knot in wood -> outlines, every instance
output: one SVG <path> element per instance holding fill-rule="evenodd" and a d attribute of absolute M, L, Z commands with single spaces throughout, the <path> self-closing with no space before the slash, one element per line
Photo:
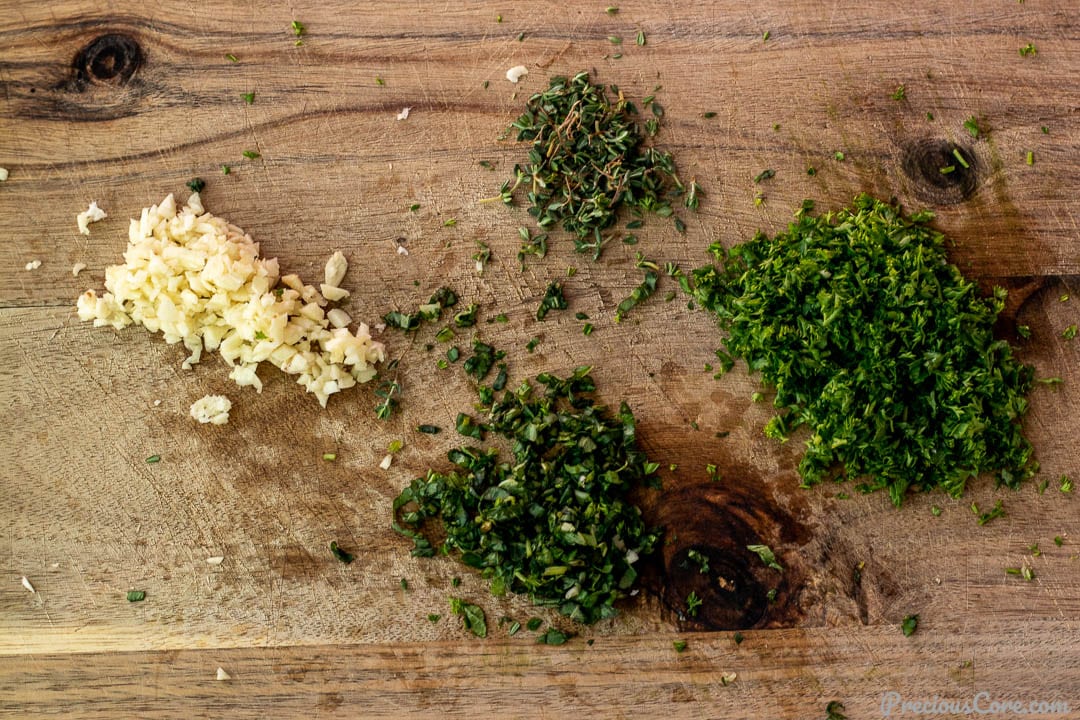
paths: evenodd
<path fill-rule="evenodd" d="M 937 205 L 947 205 L 958 204 L 969 198 L 977 187 L 980 165 L 970 148 L 939 138 L 925 138 L 907 143 L 903 149 L 902 166 L 903 172 L 912 181 L 914 193 L 921 201 Z"/>
<path fill-rule="evenodd" d="M 74 83 L 77 90 L 82 91 L 89 84 L 124 85 L 129 81 L 146 59 L 139 43 L 129 35 L 117 33 L 108 33 L 97 37 L 84 46 L 76 55 L 73 61 Z"/>

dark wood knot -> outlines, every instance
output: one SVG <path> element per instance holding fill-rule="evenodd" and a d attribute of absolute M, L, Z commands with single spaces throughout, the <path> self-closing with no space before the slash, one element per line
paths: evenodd
<path fill-rule="evenodd" d="M 97 37 L 82 48 L 75 56 L 73 61 L 74 81 L 75 88 L 80 92 L 89 84 L 124 85 L 132 78 L 145 60 L 145 56 L 139 43 L 133 38 L 127 35 L 118 33 L 109 33 Z"/>
<path fill-rule="evenodd" d="M 923 202 L 939 205 L 958 204 L 970 197 L 977 187 L 980 167 L 977 159 L 970 148 L 940 138 L 927 138 L 908 143 L 903 149 L 902 168 L 905 175 L 913 182 L 915 196 Z"/>

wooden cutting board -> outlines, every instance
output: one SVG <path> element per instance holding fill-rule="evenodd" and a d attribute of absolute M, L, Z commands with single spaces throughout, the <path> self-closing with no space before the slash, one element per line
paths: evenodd
<path fill-rule="evenodd" d="M 1072 0 L 908 3 L 733 2 L 621 3 L 613 14 L 601 3 L 247 3 L 25 2 L 0 1 L 0 165 L 11 172 L 0 188 L 0 234 L 7 285 L 0 289 L 0 396 L 7 418 L 0 453 L 0 715 L 203 717 L 453 715 L 816 718 L 836 699 L 852 718 L 882 717 L 890 698 L 1070 703 L 1080 709 L 1080 534 L 1075 496 L 1058 490 L 1061 475 L 1077 478 L 1079 346 L 1060 336 L 1077 319 L 1078 229 L 1080 20 Z M 507 351 L 513 380 L 592 364 L 603 400 L 631 403 L 645 450 L 665 468 L 665 490 L 647 506 L 671 537 L 645 591 L 613 621 L 577 628 L 519 598 L 493 599 L 479 578 L 450 559 L 416 560 L 390 528 L 390 502 L 408 480 L 445 461 L 456 434 L 419 435 L 419 422 L 446 427 L 471 404 L 472 386 L 457 368 L 438 370 L 431 332 L 383 335 L 404 391 L 401 411 L 384 423 L 374 417 L 374 385 L 348 390 L 322 410 L 301 388 L 269 371 L 262 394 L 234 387 L 216 356 L 185 372 L 182 350 L 139 328 L 115 331 L 77 322 L 72 305 L 125 250 L 127 218 L 201 176 L 207 208 L 244 228 L 288 271 L 316 281 L 334 249 L 350 257 L 348 312 L 372 323 L 390 309 L 412 309 L 445 283 L 482 308 L 479 336 Z M 613 309 L 640 280 L 634 253 L 691 268 L 706 262 L 705 247 L 783 228 L 804 197 L 836 209 L 862 191 L 935 210 L 955 262 L 970 276 L 1013 289 L 1009 315 L 1033 330 L 1020 356 L 1064 384 L 1035 390 L 1027 426 L 1050 488 L 998 491 L 981 481 L 959 502 L 937 494 L 913 497 L 898 511 L 880 494 L 839 499 L 843 486 L 798 489 L 798 447 L 762 437 L 769 408 L 749 401 L 759 381 L 741 369 L 717 382 L 705 368 L 720 340 L 711 318 L 659 293 L 617 325 Z M 674 153 L 683 179 L 696 178 L 706 193 L 684 236 L 652 220 L 634 247 L 612 242 L 595 263 L 556 232 L 548 256 L 519 269 L 517 227 L 530 225 L 524 209 L 485 203 L 525 153 L 501 134 L 550 76 L 585 70 L 636 99 L 654 93 L 667 112 L 657 142 Z M 708 587 L 701 617 L 685 622 L 676 610 L 698 580 L 678 565 L 689 548 L 703 549 L 752 584 L 773 571 L 733 559 L 741 542 L 769 543 L 786 567 L 776 602 L 731 609 Z M 578 634 L 563 648 L 538 645 L 529 631 L 511 637 L 498 619 L 535 617 Z M 187 415 L 192 400 L 222 392 L 235 403 L 228 426 L 197 426 Z M 450 595 L 481 604 L 493 629 L 486 641 L 471 637 L 447 611 Z M 571 309 L 537 323 L 534 308 L 551 279 L 564 279 Z M 75 215 L 94 199 L 110 214 L 86 238 L 76 231 Z M 942 155 L 956 143 L 972 160 L 970 170 L 942 175 Z M 968 505 L 989 508 L 1001 497 L 1008 514 L 980 528 Z M 326 549 L 332 539 L 357 552 L 357 562 L 340 565 Z M 395 438 L 405 446 L 388 472 L 376 467 Z M 903 638 L 899 622 L 910 613 L 921 617 L 916 635 Z M 479 241 L 493 257 L 482 276 L 473 267 Z M 513 86 L 504 73 L 520 63 L 530 74 Z M 1003 570 L 1027 565 L 1037 576 L 1030 583 Z M 586 338 L 574 313 L 587 312 L 596 330 Z M 983 131 L 974 139 L 962 125 L 971 116 Z M 147 591 L 142 603 L 125 601 L 132 587 Z M 759 185 L 752 178 L 767 167 L 777 176 Z M 298 46 L 289 23 L 307 27 Z"/>

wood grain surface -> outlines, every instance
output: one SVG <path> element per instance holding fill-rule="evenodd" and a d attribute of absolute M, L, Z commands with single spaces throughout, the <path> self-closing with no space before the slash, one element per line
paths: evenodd
<path fill-rule="evenodd" d="M 827 3 L 815 1 L 624 3 L 611 15 L 602 3 L 157 3 L 0 0 L 0 168 L 0 244 L 0 403 L 6 410 L 0 481 L 0 715 L 19 717 L 514 716 L 818 718 L 830 700 L 842 700 L 850 718 L 882 717 L 882 697 L 1067 701 L 1073 713 L 1036 712 L 1027 717 L 1080 717 L 1080 526 L 1076 497 L 1057 489 L 1062 474 L 1079 479 L 1080 346 L 1060 336 L 1079 316 L 1077 243 L 1080 186 L 1080 15 L 1073 0 Z M 404 391 L 401 411 L 386 423 L 375 419 L 373 383 L 333 397 L 326 409 L 281 375 L 263 371 L 264 392 L 235 388 L 215 354 L 185 372 L 184 351 L 139 328 L 96 329 L 74 317 L 74 302 L 124 251 L 128 218 L 199 176 L 207 209 L 246 229 L 288 271 L 316 281 L 334 249 L 350 257 L 345 310 L 371 323 L 391 309 L 412 309 L 445 283 L 482 307 L 479 337 L 507 351 L 513 380 L 592 364 L 603 401 L 633 406 L 644 448 L 666 471 L 664 491 L 642 498 L 647 515 L 673 535 L 637 598 L 614 620 L 579 628 L 518 598 L 491 598 L 482 580 L 450 559 L 417 560 L 390 527 L 390 501 L 413 476 L 446 464 L 455 415 L 472 405 L 472 383 L 456 368 L 437 370 L 432 332 L 382 335 Z M 798 442 L 779 445 L 760 433 L 770 408 L 750 402 L 759 380 L 740 369 L 717 382 L 705 368 L 720 340 L 710 317 L 660 293 L 615 325 L 614 308 L 640 280 L 634 253 L 691 268 L 706 262 L 705 247 L 782 229 L 804 197 L 835 209 L 862 191 L 935 211 L 955 262 L 972 278 L 1013 289 L 1005 335 L 1015 319 L 1033 329 L 1019 356 L 1063 385 L 1036 388 L 1026 426 L 1050 489 L 998 491 L 982 480 L 959 502 L 931 493 L 893 509 L 885 495 L 836 497 L 849 487 L 797 488 Z M 548 256 L 519 267 L 517 227 L 530 224 L 524 209 L 486 203 L 525 151 L 502 133 L 547 78 L 584 69 L 636 99 L 654 92 L 667 112 L 657 141 L 706 192 L 684 235 L 653 219 L 633 247 L 612 241 L 595 264 L 556 232 Z M 689 547 L 721 559 L 743 541 L 769 543 L 786 567 L 776 602 L 743 612 L 708 601 L 695 621 L 676 611 L 695 579 L 677 568 Z M 563 648 L 537 645 L 532 632 L 509 637 L 500 617 L 535 617 L 577 634 Z M 228 394 L 235 406 L 228 426 L 197 426 L 187 414 L 191 402 L 208 393 Z M 493 632 L 487 640 L 472 638 L 448 612 L 451 594 L 483 605 Z M 564 278 L 571 311 L 533 319 L 545 286 Z M 953 142 L 974 159 L 970 170 L 947 177 L 938 172 L 941 149 Z M 82 237 L 74 218 L 93 199 L 110 214 Z M 968 505 L 991 506 L 1001 497 L 1008 514 L 979 528 Z M 343 566 L 326 549 L 332 539 L 357 552 L 357 562 Z M 405 444 L 390 471 L 376 467 L 394 438 Z M 772 570 L 743 564 L 731 569 L 757 584 Z M 483 276 L 473 266 L 478 240 L 493 250 Z M 920 616 L 919 632 L 905 639 L 898 624 L 912 612 Z M 1025 564 L 1035 569 L 1032 583 L 1003 572 Z M 518 86 L 504 77 L 518 63 L 530 70 Z M 416 433 L 419 422 L 444 426 L 437 437 Z M 294 19 L 308 28 L 299 47 L 289 26 Z M 983 131 L 973 139 L 962 123 L 974 115 Z M 777 172 L 766 184 L 751 180 L 766 167 Z M 127 603 L 132 588 L 146 590 L 145 602 Z M 596 326 L 584 337 L 579 310 Z"/>

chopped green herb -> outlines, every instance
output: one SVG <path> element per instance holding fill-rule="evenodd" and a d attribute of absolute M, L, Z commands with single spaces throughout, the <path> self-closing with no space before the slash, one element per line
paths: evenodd
<path fill-rule="evenodd" d="M 529 632 L 534 632 L 540 628 L 543 623 L 542 619 L 538 617 L 534 617 L 527 621 L 526 627 Z"/>
<path fill-rule="evenodd" d="M 255 95 L 253 91 L 248 93 L 244 93 L 240 96 L 244 99 L 245 103 L 250 105 L 254 103 Z"/>
<path fill-rule="evenodd" d="M 971 506 L 972 511 L 978 516 L 977 523 L 980 527 L 994 519 L 1005 515 L 1005 511 L 1003 506 L 1003 502 L 999 499 L 991 510 L 981 513 L 977 505 L 974 501 Z"/>
<path fill-rule="evenodd" d="M 900 84 L 891 95 L 891 98 L 896 101 L 903 101 L 906 97 L 906 88 L 904 84 Z"/>
<path fill-rule="evenodd" d="M 934 116 L 932 112 L 927 112 L 926 114 L 926 118 L 929 122 L 934 120 Z"/>
<path fill-rule="evenodd" d="M 1036 490 L 1038 495 L 1043 495 L 1048 486 L 1049 482 L 1047 479 L 1043 479 L 1038 482 L 1036 486 Z"/>
<path fill-rule="evenodd" d="M 1034 165 L 1035 160 L 1034 159 L 1034 154 L 1032 151 L 1028 151 L 1025 156 L 1026 164 L 1030 166 Z"/>
<path fill-rule="evenodd" d="M 1073 490 L 1073 483 L 1071 479 L 1066 475 L 1061 475 L 1059 482 L 1059 488 L 1062 493 L 1071 493 Z"/>
<path fill-rule="evenodd" d="M 233 54 L 229 53 L 225 55 L 226 59 L 233 63 L 237 63 L 239 62 L 238 57 Z"/>
<path fill-rule="evenodd" d="M 522 241 L 517 257 L 522 271 L 525 269 L 525 257 L 529 255 L 533 255 L 539 258 L 545 257 L 548 249 L 547 242 L 548 237 L 546 233 L 539 233 L 533 236 L 527 227 L 519 227 L 518 233 Z"/>
<path fill-rule="evenodd" d="M 401 387 L 397 382 L 385 381 L 375 390 L 375 395 L 382 400 L 375 406 L 375 414 L 378 419 L 385 420 L 389 418 L 398 404 L 398 397 L 401 392 Z"/>
<path fill-rule="evenodd" d="M 441 618 L 441 614 L 430 613 L 432 614 L 428 614 L 427 618 L 432 624 L 437 623 Z"/>
<path fill-rule="evenodd" d="M 221 167 L 222 171 L 224 175 L 227 175 L 231 173 L 231 168 L 230 166 L 226 164 L 222 164 Z"/>
<path fill-rule="evenodd" d="M 484 430 L 483 426 L 476 424 L 471 416 L 464 413 L 459 413 L 456 420 L 456 429 L 459 434 L 479 440 L 483 440 Z"/>
<path fill-rule="evenodd" d="M 616 222 L 618 210 L 624 203 L 637 213 L 652 212 L 662 217 L 672 217 L 674 213 L 669 197 L 673 191 L 686 192 L 676 174 L 673 156 L 654 147 L 644 147 L 636 107 L 612 86 L 611 91 L 619 97 L 613 102 L 608 99 L 605 86 L 592 84 L 586 71 L 569 78 L 555 76 L 547 89 L 530 97 L 525 111 L 510 127 L 517 132 L 517 140 L 532 143 L 527 162 L 514 166 L 514 177 L 503 184 L 496 199 L 512 205 L 515 191 L 523 187 L 531 214 L 542 232 L 559 226 L 573 235 L 576 250 L 598 258 L 606 241 L 603 232 Z M 655 100 L 649 104 L 654 116 L 648 127 L 657 130 L 664 110 Z"/>
<path fill-rule="evenodd" d="M 968 163 L 962 154 L 959 149 L 954 147 L 952 151 L 952 155 L 956 158 L 958 162 L 962 167 L 966 169 L 970 167 Z"/>
<path fill-rule="evenodd" d="M 1034 56 L 1038 53 L 1035 45 L 1029 42 L 1028 44 L 1024 46 L 1019 49 L 1019 54 L 1023 57 Z"/>
<path fill-rule="evenodd" d="M 638 46 L 642 46 L 646 45 L 646 38 L 645 33 L 641 30 L 639 30 L 636 39 L 636 43 Z"/>
<path fill-rule="evenodd" d="M 242 154 L 244 158 L 249 159 L 255 159 L 261 156 L 259 152 L 251 150 L 245 150 Z"/>
<path fill-rule="evenodd" d="M 619 12 L 619 8 L 615 6 L 608 6 L 605 10 L 606 13 L 610 15 L 614 15 Z"/>
<path fill-rule="evenodd" d="M 448 342 L 454 338 L 455 336 L 453 329 L 448 326 L 441 329 L 435 336 L 435 340 L 438 342 Z"/>
<path fill-rule="evenodd" d="M 1031 446 L 1019 431 L 1034 371 L 1015 359 L 1008 344 L 993 338 L 993 326 L 1004 305 L 1004 290 L 986 298 L 947 261 L 944 236 L 924 225 L 932 216 L 923 212 L 906 219 L 896 207 L 860 194 L 852 207 L 820 217 L 805 212 L 784 232 L 771 239 L 762 234 L 729 250 L 716 243 L 710 248 L 719 266 L 710 265 L 693 271 L 694 298 L 718 318 L 728 356 L 746 359 L 751 369 L 762 373 L 763 384 L 778 389 L 774 403 L 779 412 L 765 425 L 765 435 L 782 441 L 803 424 L 810 428 L 799 470 L 804 488 L 838 476 L 859 478 L 858 491 L 887 490 L 893 503 L 899 506 L 909 490 L 941 488 L 954 498 L 962 494 L 968 479 L 996 470 L 999 483 L 1014 489 L 1036 472 Z"/>
<path fill-rule="evenodd" d="M 389 443 L 387 449 L 387 453 L 394 454 L 398 452 L 403 448 L 403 444 L 401 440 L 394 440 Z"/>
<path fill-rule="evenodd" d="M 450 218 L 443 221 L 442 225 L 445 227 L 453 227 L 457 225 L 457 220 L 454 218 Z"/>
<path fill-rule="evenodd" d="M 1034 557 L 1038 557 L 1042 554 L 1037 542 L 1033 544 L 1028 548 Z"/>
<path fill-rule="evenodd" d="M 159 463 L 161 460 L 161 456 L 157 453 L 146 458 L 146 463 L 151 464 Z"/>
<path fill-rule="evenodd" d="M 936 505 L 932 505 L 930 509 L 932 514 L 936 517 L 940 516 L 942 513 L 942 508 Z"/>
<path fill-rule="evenodd" d="M 676 652 L 682 654 L 687 648 L 687 642 L 684 640 L 673 640 L 673 646 Z"/>
<path fill-rule="evenodd" d="M 742 633 L 737 631 L 733 636 L 733 640 L 736 645 L 741 645 L 745 638 Z"/>
<path fill-rule="evenodd" d="M 753 179 L 754 183 L 760 183 L 765 180 L 772 179 L 775 175 L 775 170 L 771 169 L 766 169 L 757 175 Z"/>
<path fill-rule="evenodd" d="M 529 340 L 525 346 L 528 353 L 532 354 L 540 341 L 539 337 L 535 336 Z"/>
<path fill-rule="evenodd" d="M 462 617 L 464 627 L 478 637 L 483 638 L 487 636 L 487 629 L 486 618 L 483 609 L 476 605 L 458 598 L 450 597 L 450 606 L 453 613 Z"/>
<path fill-rule="evenodd" d="M 503 18 L 501 14 L 497 14 L 496 17 L 496 21 L 497 23 L 501 23 L 503 20 Z"/>
<path fill-rule="evenodd" d="M 904 617 L 901 624 L 901 628 L 904 636 L 909 637 L 915 633 L 918 626 L 919 620 L 918 614 L 912 614 Z"/>
<path fill-rule="evenodd" d="M 205 181 L 200 178 L 196 177 L 186 183 L 187 187 L 194 193 L 201 193 L 205 188 Z"/>
<path fill-rule="evenodd" d="M 1032 568 L 1026 565 L 1021 568 L 1021 575 L 1025 581 L 1031 582 L 1036 576 Z"/>
<path fill-rule="evenodd" d="M 511 442 L 512 461 L 500 462 L 497 448 L 460 447 L 448 453 L 455 470 L 446 474 L 433 471 L 413 480 L 394 502 L 394 529 L 414 541 L 413 555 L 427 557 L 456 550 L 464 563 L 481 571 L 496 596 L 509 592 L 529 594 L 535 603 L 551 606 L 574 621 L 590 623 L 616 615 L 615 601 L 628 595 L 638 576 L 633 561 L 652 552 L 660 533 L 646 527 L 637 508 L 625 500 L 625 493 L 639 485 L 658 482 L 654 466 L 636 446 L 633 415 L 624 403 L 613 418 L 591 398 L 594 385 L 587 368 L 579 368 L 566 380 L 544 373 L 535 378 L 543 394 L 527 381 L 503 394 L 487 413 L 486 428 Z M 437 545 L 419 532 L 426 520 L 442 519 L 444 539 Z"/>
<path fill-rule="evenodd" d="M 1056 546 L 1061 547 L 1064 543 L 1064 538 L 1061 536 L 1055 536 L 1053 540 Z"/>
<path fill-rule="evenodd" d="M 520 622 L 513 621 L 508 630 L 508 636 L 513 636 L 517 634 L 520 630 L 522 626 L 521 626 Z"/>
<path fill-rule="evenodd" d="M 543 320 L 551 310 L 562 310 L 568 308 L 568 303 L 564 295 L 562 284 L 554 281 L 548 285 L 540 304 L 536 312 L 536 320 Z"/>
<path fill-rule="evenodd" d="M 706 119 L 711 119 L 716 117 L 718 113 L 711 111 L 707 111 L 702 114 L 702 117 Z"/>
<path fill-rule="evenodd" d="M 710 570 L 709 558 L 707 557 L 695 549 L 690 549 L 687 554 L 687 558 L 697 564 L 700 574 L 708 574 Z"/>
<path fill-rule="evenodd" d="M 410 212 L 415 212 L 419 210 L 421 206 L 419 203 L 413 203 L 408 208 Z"/>
<path fill-rule="evenodd" d="M 346 551 L 340 547 L 336 541 L 332 541 L 329 546 L 329 548 L 334 557 L 343 563 L 348 564 L 352 562 L 356 557 L 351 553 Z"/>
<path fill-rule="evenodd" d="M 953 165 L 949 165 L 939 168 L 939 172 L 942 174 L 949 174 L 955 171 L 956 167 Z"/>
<path fill-rule="evenodd" d="M 494 164 L 486 160 L 482 160 L 477 162 L 479 166 L 489 170 L 495 170 Z"/>
<path fill-rule="evenodd" d="M 827 714 L 825 720 L 847 720 L 847 717 L 844 713 L 844 704 L 839 701 L 835 700 L 829 702 L 826 707 L 826 712 Z"/>
<path fill-rule="evenodd" d="M 145 591 L 139 590 L 129 590 L 126 595 L 127 602 L 140 602 L 144 600 L 146 596 Z"/>
<path fill-rule="evenodd" d="M 631 292 L 630 296 L 622 300 L 617 306 L 614 320 L 617 323 L 621 322 L 629 311 L 653 295 L 655 292 L 659 276 L 657 272 L 651 269 L 647 269 L 644 274 L 643 282 L 639 285 Z"/>
<path fill-rule="evenodd" d="M 686 598 L 686 608 L 687 614 L 691 617 L 696 617 L 699 610 L 702 604 L 702 600 L 697 596 L 696 592 L 691 591 Z"/>
<path fill-rule="evenodd" d="M 592 323 L 585 323 L 582 327 L 582 331 L 583 335 L 588 336 L 592 334 L 594 327 Z"/>
<path fill-rule="evenodd" d="M 524 32 L 520 32 L 517 37 L 517 41 L 521 42 L 523 41 L 525 37 L 525 33 Z"/>
<path fill-rule="evenodd" d="M 762 41 L 763 43 L 768 41 L 771 35 L 770 31 L 767 30 L 763 32 L 762 37 Z"/>
<path fill-rule="evenodd" d="M 1049 134 L 1050 131 L 1048 127 L 1044 125 L 1045 126 L 1041 126 L 1041 130 L 1043 134 Z"/>
<path fill-rule="evenodd" d="M 465 373 L 480 381 L 487 377 L 495 363 L 505 357 L 505 351 L 496 351 L 494 347 L 475 338 L 472 344 L 473 355 L 466 360 L 463 366 Z"/>
<path fill-rule="evenodd" d="M 408 591 L 409 587 L 407 580 L 408 579 L 402 578 L 400 580 L 400 586 L 403 591 Z"/>
<path fill-rule="evenodd" d="M 609 36 L 608 39 L 612 44 L 616 44 L 617 45 L 622 43 L 622 38 L 618 36 Z"/>
<path fill-rule="evenodd" d="M 461 578 L 456 576 L 451 579 L 451 583 L 452 587 L 459 587 L 461 583 Z"/>
<path fill-rule="evenodd" d="M 963 127 L 968 131 L 972 138 L 978 138 L 980 131 L 978 121 L 973 115 L 963 122 Z"/>
<path fill-rule="evenodd" d="M 845 159 L 845 154 L 841 151 L 836 151 L 834 154 L 834 159 L 838 161 L 844 161 Z"/>
<path fill-rule="evenodd" d="M 328 453 L 323 453 L 322 457 L 323 461 L 332 462 L 336 461 L 337 457 L 336 453 L 326 452 Z"/>
<path fill-rule="evenodd" d="M 306 28 L 301 22 L 294 20 L 291 23 L 291 27 L 293 32 L 295 36 L 299 38 L 306 32 Z"/>
<path fill-rule="evenodd" d="M 543 633 L 537 636 L 536 642 L 539 644 L 544 644 L 556 646 L 565 644 L 570 636 L 555 628 L 550 628 Z"/>
<path fill-rule="evenodd" d="M 807 175 L 812 177 L 816 175 L 817 172 L 815 168 L 811 166 L 807 168 Z"/>
<path fill-rule="evenodd" d="M 783 567 L 778 563 L 772 550 L 766 545 L 758 544 L 747 545 L 747 549 L 758 555 L 761 560 L 767 567 L 783 572 Z"/>
<path fill-rule="evenodd" d="M 416 427 L 417 431 L 421 433 L 434 435 L 441 432 L 441 428 L 435 425 L 427 424 L 422 424 Z"/>

